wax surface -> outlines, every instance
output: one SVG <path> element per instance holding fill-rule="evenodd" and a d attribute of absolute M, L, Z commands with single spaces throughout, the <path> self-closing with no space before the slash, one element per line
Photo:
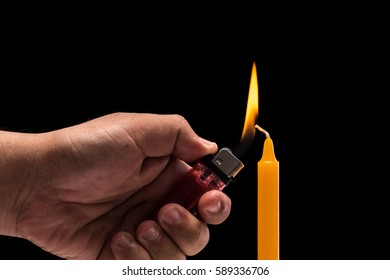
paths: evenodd
<path fill-rule="evenodd" d="M 279 163 L 276 158 L 274 152 L 273 142 L 271 138 L 267 137 L 264 143 L 263 154 L 261 159 L 258 163 L 258 260 L 279 260 Z"/>

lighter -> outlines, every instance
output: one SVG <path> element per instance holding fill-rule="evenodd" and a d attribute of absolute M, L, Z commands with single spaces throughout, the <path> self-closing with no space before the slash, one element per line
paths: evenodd
<path fill-rule="evenodd" d="M 197 214 L 197 205 L 200 198 L 205 192 L 212 190 L 218 190 L 222 191 L 227 185 L 233 181 L 236 176 L 244 166 L 242 162 L 232 153 L 230 149 L 225 147 L 220 149 L 215 155 L 208 155 L 198 160 L 192 167 L 174 186 L 163 201 L 161 205 L 171 202 L 180 204 L 196 216 Z"/>

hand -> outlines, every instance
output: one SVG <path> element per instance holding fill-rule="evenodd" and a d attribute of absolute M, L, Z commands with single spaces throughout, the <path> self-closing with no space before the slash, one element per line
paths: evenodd
<path fill-rule="evenodd" d="M 200 220 L 179 205 L 171 203 L 161 207 L 156 221 L 146 219 L 148 215 L 169 190 L 177 179 L 185 174 L 191 167 L 186 163 L 217 151 L 217 145 L 198 137 L 184 118 L 177 115 L 165 115 L 122 113 L 114 113 L 74 126 L 46 133 L 36 134 L 1 132 L 0 154 L 3 159 L 0 163 L 0 168 L 4 171 L 0 179 L 0 195 L 7 199 L 0 198 L 0 218 L 1 224 L 0 233 L 25 238 L 48 252 L 67 259 L 184 259 L 188 256 L 197 254 L 206 246 L 209 240 L 208 224 L 220 224 L 229 216 L 231 204 L 230 199 L 221 191 L 210 191 L 201 197 L 198 207 Z"/>

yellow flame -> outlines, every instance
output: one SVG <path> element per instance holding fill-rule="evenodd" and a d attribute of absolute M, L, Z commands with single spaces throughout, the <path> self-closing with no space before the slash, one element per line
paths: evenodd
<path fill-rule="evenodd" d="M 259 102 L 258 93 L 258 86 L 256 65 L 254 61 L 252 68 L 248 98 L 246 114 L 241 140 L 248 139 L 252 140 L 254 137 L 256 131 L 255 127 L 258 114 L 258 106 Z"/>

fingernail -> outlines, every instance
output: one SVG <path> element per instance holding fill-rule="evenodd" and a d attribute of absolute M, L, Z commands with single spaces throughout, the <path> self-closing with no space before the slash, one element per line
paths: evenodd
<path fill-rule="evenodd" d="M 209 212 L 211 214 L 215 214 L 220 212 L 221 208 L 221 203 L 222 202 L 218 201 L 219 202 L 212 205 L 207 208 L 207 212 Z"/>
<path fill-rule="evenodd" d="M 212 142 L 201 137 L 199 137 L 200 141 L 205 145 L 209 147 L 217 147 L 217 144 L 214 142 Z"/>
<path fill-rule="evenodd" d="M 133 242 L 133 240 L 126 235 L 123 235 L 119 237 L 117 241 L 117 246 L 123 248 L 123 249 L 127 249 L 131 247 L 131 245 Z"/>
<path fill-rule="evenodd" d="M 163 220 L 166 224 L 173 225 L 178 224 L 180 221 L 181 220 L 179 212 L 176 210 L 171 210 L 173 211 L 169 211 L 164 215 Z"/>
<path fill-rule="evenodd" d="M 147 240 L 152 241 L 156 239 L 157 239 L 160 234 L 159 230 L 154 226 L 151 226 L 151 227 L 142 233 L 142 237 L 146 239 Z"/>

